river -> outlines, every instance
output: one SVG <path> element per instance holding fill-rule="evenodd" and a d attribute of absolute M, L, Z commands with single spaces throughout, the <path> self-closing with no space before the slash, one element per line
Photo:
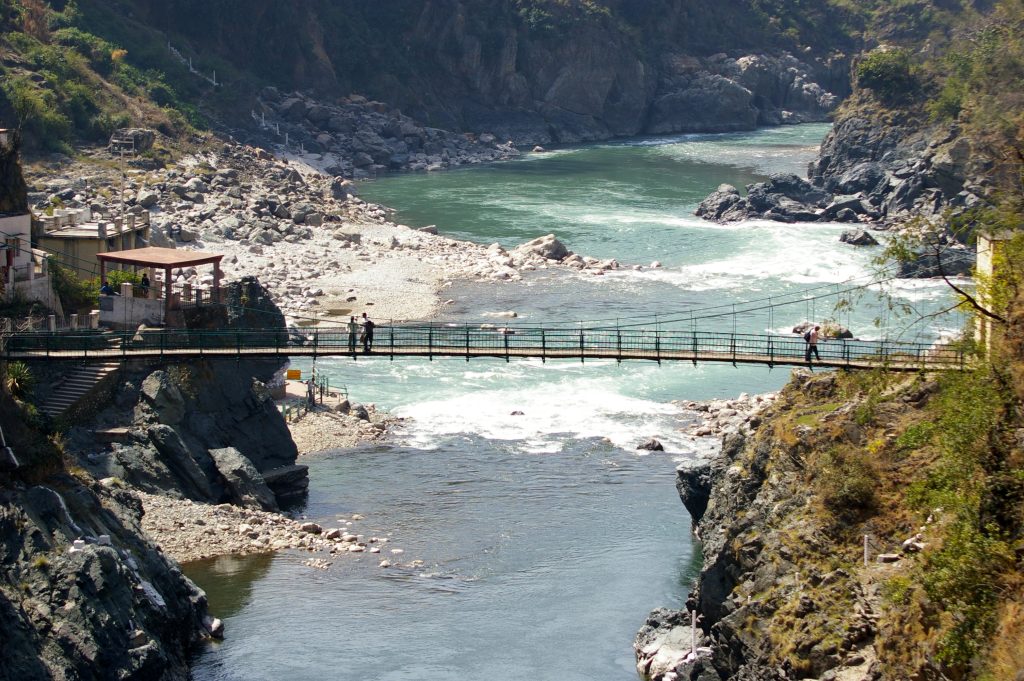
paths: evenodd
<path fill-rule="evenodd" d="M 374 403 L 408 419 L 383 444 L 310 457 L 310 496 L 303 514 L 327 526 L 348 525 L 361 534 L 388 538 L 381 554 L 344 555 L 325 571 L 305 566 L 306 555 L 293 552 L 247 559 L 225 558 L 188 566 L 187 573 L 209 592 L 212 612 L 226 620 L 227 640 L 206 649 L 195 661 L 196 680 L 340 679 L 393 681 L 524 680 L 632 681 L 636 676 L 630 642 L 651 608 L 681 606 L 699 568 L 699 552 L 674 487 L 674 467 L 712 449 L 715 443 L 680 432 L 693 418 L 669 402 L 778 390 L 788 378 L 788 369 L 651 363 L 503 361 L 357 361 L 334 358 L 316 364 L 357 401 Z M 495 311 L 515 310 L 520 322 L 535 324 L 591 322 L 781 333 L 803 320 L 833 317 L 864 338 L 886 335 L 931 340 L 957 327 L 959 320 L 941 317 L 914 324 L 896 315 L 874 285 L 849 296 L 853 305 L 835 313 L 836 292 L 871 282 L 876 252 L 838 243 L 843 226 L 755 222 L 724 226 L 701 222 L 691 215 L 697 203 L 720 183 L 747 184 L 774 172 L 804 172 L 828 126 L 809 125 L 735 134 L 633 140 L 558 150 L 500 164 L 380 179 L 361 186 L 362 197 L 399 209 L 398 220 L 417 227 L 435 223 L 445 235 L 509 247 L 551 232 L 580 254 L 616 259 L 627 267 L 603 276 L 551 270 L 529 274 L 522 282 L 458 285 L 443 320 L 495 323 Z M 925 314 L 950 301 L 949 291 L 936 282 L 893 281 L 885 286 L 897 304 Z M 638 452 L 635 446 L 653 435 L 665 444 L 666 452 Z M 379 568 L 382 557 L 396 565 Z"/>

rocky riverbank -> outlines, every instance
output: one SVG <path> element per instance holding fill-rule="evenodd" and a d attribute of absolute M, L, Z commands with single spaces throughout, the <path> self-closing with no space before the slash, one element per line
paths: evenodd
<path fill-rule="evenodd" d="M 351 405 L 345 400 L 334 408 L 318 407 L 304 413 L 288 423 L 289 430 L 299 452 L 300 457 L 330 449 L 345 449 L 364 443 L 382 440 L 386 435 L 388 428 L 399 421 L 398 419 L 376 409 L 375 405 Z"/>
<path fill-rule="evenodd" d="M 809 166 L 807 179 L 785 174 L 772 175 L 767 181 L 747 185 L 745 195 L 732 185 L 723 184 L 702 201 L 695 214 L 716 223 L 760 219 L 788 222 L 845 222 L 876 230 L 900 229 L 911 225 L 916 232 L 927 229 L 937 233 L 934 245 L 919 249 L 917 261 L 901 264 L 901 277 L 921 277 L 970 275 L 975 261 L 973 248 L 966 246 L 964 234 L 956 235 L 946 229 L 951 220 L 989 202 L 993 184 L 985 177 L 989 167 L 973 152 L 974 144 L 955 124 L 933 123 L 921 114 L 879 111 L 855 97 L 844 105 L 832 129 L 823 142 L 817 158 Z M 872 240 L 860 235 L 850 235 L 850 243 L 870 244 Z M 941 268 L 936 258 L 936 247 L 941 248 Z"/>
<path fill-rule="evenodd" d="M 906 484 L 900 468 L 909 462 L 876 463 L 865 459 L 864 446 L 885 447 L 905 425 L 922 419 L 920 410 L 937 388 L 925 378 L 895 381 L 881 401 L 870 405 L 879 422 L 867 424 L 863 416 L 867 397 L 851 388 L 857 381 L 832 373 L 817 375 L 796 369 L 790 382 L 771 406 L 723 436 L 721 452 L 709 461 L 679 467 L 677 486 L 703 546 L 703 566 L 685 611 L 654 610 L 634 642 L 639 676 L 652 681 L 742 679 L 811 679 L 861 681 L 883 678 L 879 661 L 880 621 L 885 622 L 884 584 L 904 570 L 929 534 L 930 517 L 924 526 L 885 505 Z M 691 613 L 698 615 L 695 637 L 691 629 Z M 870 547 L 863 547 L 863 535 L 871 532 Z"/>
<path fill-rule="evenodd" d="M 354 183 L 324 174 L 304 162 L 278 161 L 261 149 L 229 144 L 212 151 L 187 156 L 171 168 L 131 171 L 125 184 L 126 212 L 137 215 L 148 213 L 152 224 L 151 245 L 201 249 L 225 254 L 222 266 L 228 280 L 254 275 L 266 287 L 291 324 L 346 323 L 349 315 L 365 311 L 378 320 L 426 319 L 447 301 L 440 296 L 447 283 L 457 279 L 500 282 L 519 280 L 525 272 L 561 265 L 594 275 L 620 267 L 615 260 L 600 260 L 573 253 L 553 235 L 543 236 L 510 250 L 454 240 L 437 234 L 435 228 L 417 230 L 394 222 L 386 208 L 359 199 Z M 118 180 L 100 162 L 108 152 L 96 152 L 97 163 L 76 163 L 55 169 L 38 167 L 29 179 L 34 191 L 29 195 L 38 209 L 58 201 L 68 208 L 89 208 L 93 215 L 119 215 Z M 189 268 L 172 271 L 173 285 L 212 286 L 212 273 Z"/>
<path fill-rule="evenodd" d="M 336 518 L 332 526 L 327 527 L 302 519 L 293 519 L 282 514 L 238 507 L 234 505 L 200 503 L 135 491 L 145 512 L 141 526 L 165 554 L 182 563 L 205 559 L 225 554 L 242 555 L 289 549 L 301 550 L 311 554 L 306 563 L 313 567 L 322 568 L 329 567 L 331 560 L 342 555 L 365 554 L 375 556 L 380 567 L 396 566 L 403 550 L 388 546 L 389 538 L 385 536 L 367 536 L 359 532 L 358 524 L 365 519 L 359 514 Z"/>
<path fill-rule="evenodd" d="M 658 64 L 649 68 L 631 55 L 615 55 L 597 69 L 606 71 L 593 81 L 594 88 L 582 93 L 576 85 L 594 66 L 577 63 L 575 53 L 558 70 L 542 68 L 530 74 L 530 78 L 557 76 L 537 99 L 524 98 L 521 90 L 512 108 L 469 107 L 452 115 L 452 128 L 471 131 L 463 135 L 426 126 L 386 104 L 353 94 L 332 103 L 299 92 L 283 93 L 272 87 L 263 89 L 251 114 L 253 120 L 234 133 L 242 140 L 286 152 L 306 155 L 331 175 L 360 179 L 391 170 L 432 170 L 515 157 L 520 153 L 515 145 L 571 144 L 639 134 L 701 133 L 751 130 L 758 126 L 826 121 L 842 97 L 829 91 L 830 86 L 845 90 L 844 59 L 807 63 L 789 53 L 739 52 L 699 56 L 670 52 L 662 55 Z M 549 105 L 538 106 L 538 100 L 549 100 Z M 553 55 L 534 55 L 546 61 Z"/>

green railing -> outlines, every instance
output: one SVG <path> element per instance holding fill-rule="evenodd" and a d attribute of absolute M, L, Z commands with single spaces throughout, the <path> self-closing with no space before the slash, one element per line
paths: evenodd
<path fill-rule="evenodd" d="M 783 364 L 803 363 L 806 347 L 803 337 L 654 329 L 511 327 L 507 329 L 490 329 L 467 325 L 438 324 L 377 326 L 371 351 L 367 355 L 359 342 L 355 352 L 350 351 L 347 331 L 298 329 L 210 331 L 169 330 L 99 334 L 95 332 L 47 333 L 40 332 L 9 334 L 0 355 L 10 359 L 44 357 L 83 359 L 139 356 L 280 355 L 375 357 L 416 356 L 433 357 L 496 357 L 579 358 L 711 361 L 740 363 Z M 870 364 L 874 366 L 903 365 L 943 368 L 961 368 L 965 362 L 963 352 L 955 345 L 832 339 L 818 344 L 820 363 L 835 366 Z"/>

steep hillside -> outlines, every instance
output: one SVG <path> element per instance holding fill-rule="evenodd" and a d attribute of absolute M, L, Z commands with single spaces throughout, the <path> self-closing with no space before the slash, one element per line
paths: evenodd
<path fill-rule="evenodd" d="M 234 128 L 246 121 L 259 91 L 268 84 L 286 91 L 307 90 L 325 102 L 355 92 L 396 105 L 423 122 L 446 129 L 493 133 L 522 142 L 574 141 L 640 133 L 749 128 L 756 124 L 821 120 L 848 89 L 848 56 L 858 49 L 864 14 L 832 0 L 811 0 L 799 6 L 764 0 L 635 3 L 622 0 L 523 0 L 489 3 L 460 0 L 408 0 L 377 4 L 316 0 L 307 3 L 116 0 L 0 0 L 2 75 L 0 118 L 22 121 L 30 146 L 55 149 L 68 141 L 98 141 L 119 125 L 145 123 L 175 136 L 216 121 Z M 737 67 L 729 58 L 764 54 L 768 59 Z M 720 100 L 719 109 L 695 123 L 687 119 Z"/>
<path fill-rule="evenodd" d="M 673 670 L 683 679 L 1015 679 L 1024 669 L 1024 565 L 1024 457 L 1019 440 L 1021 396 L 1008 389 L 1006 366 L 983 363 L 975 369 L 939 377 L 906 378 L 892 375 L 796 374 L 772 409 L 747 428 L 725 439 L 722 456 L 705 469 L 681 469 L 679 487 L 704 545 L 704 566 L 690 604 L 700 615 L 704 651 L 697 660 L 689 659 L 689 616 L 665 611 L 654 611 L 637 639 L 638 667 L 645 679 L 667 679 Z"/>

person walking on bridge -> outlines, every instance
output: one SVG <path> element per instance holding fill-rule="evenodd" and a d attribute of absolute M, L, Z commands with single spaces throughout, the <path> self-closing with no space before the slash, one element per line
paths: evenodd
<path fill-rule="evenodd" d="M 811 362 L 811 356 L 812 352 L 819 362 L 821 359 L 817 347 L 820 337 L 820 325 L 816 325 L 805 333 L 804 338 L 806 342 L 805 355 L 805 360 L 809 365 Z"/>
<path fill-rule="evenodd" d="M 362 332 L 363 350 L 364 354 L 369 353 L 372 347 L 373 339 L 373 335 L 375 324 L 369 318 L 366 312 L 362 312 L 363 324 L 363 334 Z"/>

